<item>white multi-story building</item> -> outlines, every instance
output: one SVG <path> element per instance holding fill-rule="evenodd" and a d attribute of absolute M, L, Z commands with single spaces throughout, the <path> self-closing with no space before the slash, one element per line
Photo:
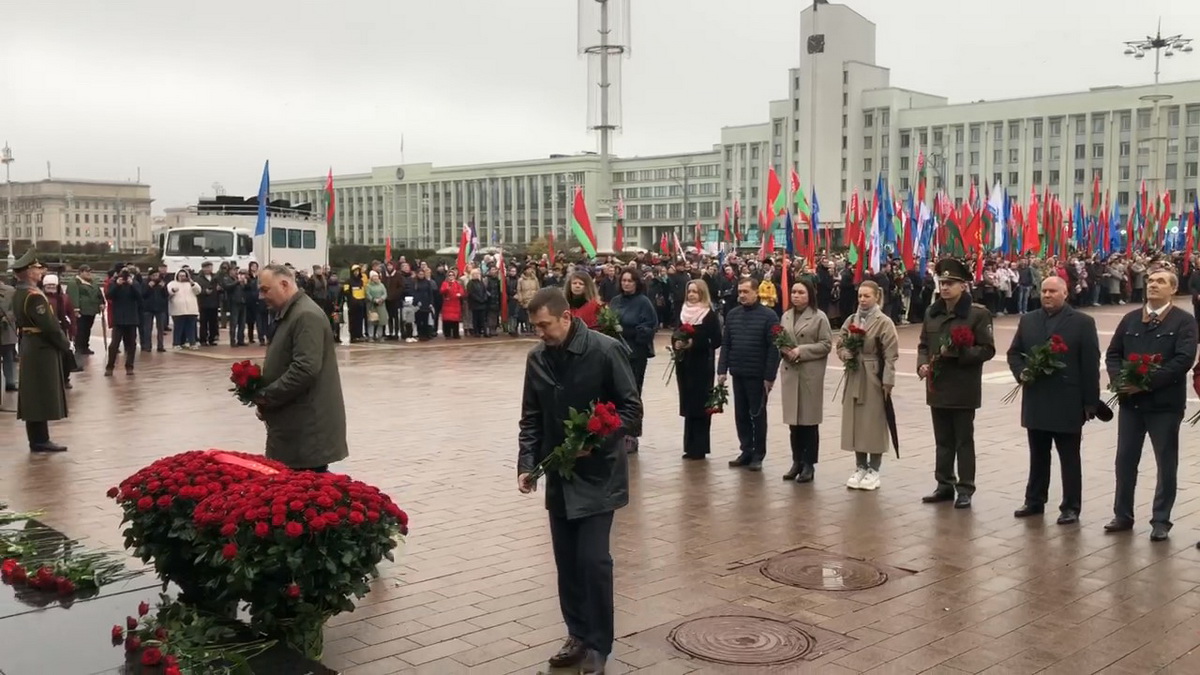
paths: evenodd
<path fill-rule="evenodd" d="M 107 244 L 115 250 L 143 250 L 151 245 L 151 205 L 150 186 L 133 182 L 66 179 L 56 179 L 0 184 L 0 238 L 34 242 L 52 242 L 67 244 Z M 11 193 L 12 223 L 7 217 Z"/>
<path fill-rule="evenodd" d="M 880 175 L 901 198 L 916 187 L 918 156 L 926 155 L 930 193 L 942 187 L 955 201 L 966 198 L 973 183 L 983 195 L 997 182 L 1016 200 L 1046 189 L 1068 202 L 1076 198 L 1089 202 L 1095 176 L 1115 204 L 1130 205 L 1144 178 L 1149 193 L 1170 193 L 1173 206 L 1193 203 L 1200 178 L 1200 80 L 1134 87 L 1101 87 L 1082 92 L 951 105 L 946 98 L 890 86 L 890 70 L 876 63 L 876 25 L 845 5 L 818 2 L 802 11 L 799 66 L 788 71 L 788 98 L 768 103 L 769 121 L 720 129 L 720 143 L 710 151 L 613 160 L 612 198 L 626 202 L 626 245 L 653 248 L 665 231 L 692 242 L 692 228 L 699 219 L 707 241 L 716 241 L 723 212 L 739 200 L 745 212 L 749 245 L 757 241 L 757 213 L 765 204 L 768 171 L 774 166 L 784 187 L 795 169 L 806 193 L 823 195 L 821 217 L 824 227 L 838 227 L 852 191 L 871 194 Z M 388 235 L 398 244 L 428 249 L 456 245 L 463 223 L 474 220 L 482 243 L 524 243 L 554 230 L 556 237 L 567 237 L 572 186 L 582 183 L 592 218 L 597 214 L 600 159 L 592 154 L 529 161 L 443 168 L 426 164 L 379 167 L 368 173 L 336 176 L 337 202 L 334 237 L 339 240 L 380 245 Z M 320 203 L 324 177 L 273 182 L 272 196 Z"/>

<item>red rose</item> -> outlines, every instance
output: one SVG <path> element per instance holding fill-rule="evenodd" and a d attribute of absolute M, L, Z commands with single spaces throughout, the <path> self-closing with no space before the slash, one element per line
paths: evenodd
<path fill-rule="evenodd" d="M 65 596 L 73 594 L 76 589 L 75 584 L 69 579 L 65 577 L 61 577 L 56 580 L 56 585 L 59 595 Z"/>
<path fill-rule="evenodd" d="M 771 336 L 777 336 L 784 331 L 782 326 L 778 324 L 772 326 L 771 331 Z"/>
<path fill-rule="evenodd" d="M 1147 363 L 1143 362 L 1138 366 L 1136 370 L 1137 374 L 1143 376 L 1148 374 L 1150 369 Z"/>
<path fill-rule="evenodd" d="M 362 524 L 365 520 L 363 514 L 357 511 L 354 511 L 349 513 L 347 517 L 350 523 L 354 525 Z"/>
<path fill-rule="evenodd" d="M 124 631 L 122 627 L 118 625 L 113 625 L 111 631 L 111 637 L 114 642 L 123 640 L 124 636 Z"/>
<path fill-rule="evenodd" d="M 151 667 L 159 665 L 162 660 L 162 653 L 157 647 L 149 647 L 141 654 L 141 661 L 142 665 Z"/>
<path fill-rule="evenodd" d="M 144 601 L 138 604 L 138 616 L 141 617 L 146 616 L 150 610 L 150 605 Z"/>
<path fill-rule="evenodd" d="M 232 523 L 227 523 L 222 526 L 220 531 L 221 535 L 225 537 L 230 537 L 234 535 L 237 530 L 237 526 Z"/>
<path fill-rule="evenodd" d="M 271 525 L 274 527 L 283 527 L 286 521 L 286 516 L 279 514 L 277 514 L 272 517 Z"/>
<path fill-rule="evenodd" d="M 238 548 L 235 543 L 229 542 L 222 549 L 222 556 L 227 560 L 232 560 L 237 556 Z"/>
<path fill-rule="evenodd" d="M 129 635 L 125 641 L 125 648 L 127 652 L 135 652 L 142 646 L 139 638 L 133 635 Z"/>
<path fill-rule="evenodd" d="M 107 492 L 107 497 L 115 499 L 119 494 L 119 489 L 116 487 L 111 487 Z"/>
<path fill-rule="evenodd" d="M 589 418 L 587 425 L 587 431 L 592 434 L 601 435 L 605 427 L 604 420 L 598 415 Z"/>
<path fill-rule="evenodd" d="M 255 526 L 255 535 L 260 538 L 267 538 L 270 534 L 270 527 L 268 523 L 264 521 L 258 521 Z"/>
<path fill-rule="evenodd" d="M 261 378 L 262 374 L 260 366 L 252 364 L 248 371 L 249 376 L 252 380 L 256 380 Z"/>
<path fill-rule="evenodd" d="M 129 630 L 135 630 L 138 626 L 138 619 L 131 616 L 127 616 L 126 625 Z"/>
<path fill-rule="evenodd" d="M 680 329 L 681 332 L 687 335 L 695 335 L 695 328 L 692 324 L 688 323 L 682 323 Z"/>
<path fill-rule="evenodd" d="M 300 587 L 296 583 L 292 583 L 285 588 L 285 595 L 290 599 L 298 599 L 301 595 L 301 591 Z"/>
<path fill-rule="evenodd" d="M 140 498 L 137 502 L 137 509 L 140 511 L 147 511 L 151 509 L 154 505 L 154 501 L 151 497 L 147 496 Z"/>
<path fill-rule="evenodd" d="M 159 627 L 154 631 L 155 639 L 161 642 L 165 642 L 167 638 L 167 633 L 166 629 L 162 627 Z"/>
<path fill-rule="evenodd" d="M 24 583 L 27 579 L 27 572 L 24 567 L 19 565 L 14 568 L 10 574 L 11 581 L 15 584 Z"/>
<path fill-rule="evenodd" d="M 182 671 L 180 669 L 177 665 L 169 665 L 163 670 L 163 675 L 182 675 Z"/>
<path fill-rule="evenodd" d="M 1152 357 L 1152 363 L 1157 364 L 1161 363 L 1162 361 L 1162 355 L 1160 354 L 1154 354 Z"/>
<path fill-rule="evenodd" d="M 956 326 L 951 331 L 951 342 L 954 347 L 961 348 L 968 348 L 974 346 L 975 342 L 975 337 L 971 328 L 967 326 Z"/>
<path fill-rule="evenodd" d="M 1137 353 L 1132 353 L 1134 354 L 1130 354 L 1127 360 L 1131 363 L 1135 364 L 1140 363 L 1142 359 L 1141 355 Z"/>
<path fill-rule="evenodd" d="M 303 526 L 299 523 L 294 521 L 291 521 L 286 524 L 285 533 L 288 537 L 295 538 L 302 536 L 304 532 Z"/>

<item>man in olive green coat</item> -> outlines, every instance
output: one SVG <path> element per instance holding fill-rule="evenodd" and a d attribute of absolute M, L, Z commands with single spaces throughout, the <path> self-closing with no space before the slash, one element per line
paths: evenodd
<path fill-rule="evenodd" d="M 922 499 L 926 504 L 954 500 L 956 509 L 971 508 L 975 471 L 974 416 L 981 403 L 982 364 L 996 356 L 990 311 L 981 305 L 973 304 L 967 286 L 971 274 L 960 260 L 947 258 L 938 262 L 935 270 L 939 284 L 939 296 L 926 313 L 918 347 L 918 375 L 926 381 L 927 403 L 930 407 L 936 448 L 936 490 Z M 969 344 L 955 345 L 952 339 L 953 332 L 959 328 L 969 331 Z"/>
<path fill-rule="evenodd" d="M 12 266 L 17 282 L 13 296 L 13 310 L 16 326 L 21 333 L 20 348 L 18 407 L 18 418 L 25 422 L 30 450 L 35 453 L 65 452 L 68 448 L 50 441 L 48 422 L 65 419 L 68 414 L 63 372 L 64 354 L 71 357 L 71 345 L 45 296 L 37 286 L 46 270 L 37 260 L 35 251 L 30 249 Z"/>
<path fill-rule="evenodd" d="M 293 270 L 282 265 L 270 265 L 263 268 L 258 276 L 260 297 L 277 317 L 274 334 L 263 364 L 263 388 L 257 401 L 259 416 L 267 426 L 266 457 L 280 461 L 293 469 L 326 471 L 330 463 L 345 459 L 348 455 L 346 436 L 346 415 L 333 338 L 326 315 L 315 302 L 299 289 Z"/>
<path fill-rule="evenodd" d="M 67 291 L 75 312 L 75 317 L 78 321 L 75 340 L 75 350 L 77 354 L 84 355 L 94 354 L 90 347 L 90 337 L 96 317 L 103 311 L 105 300 L 100 288 L 94 284 L 91 267 L 87 265 L 81 265 L 78 270 L 77 277 L 67 286 Z"/>

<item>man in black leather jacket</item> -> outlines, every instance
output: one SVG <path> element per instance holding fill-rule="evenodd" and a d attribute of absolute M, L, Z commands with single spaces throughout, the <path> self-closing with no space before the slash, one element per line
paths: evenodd
<path fill-rule="evenodd" d="M 564 422 L 572 409 L 585 412 L 595 402 L 614 403 L 622 428 L 587 455 L 578 457 L 572 478 L 566 480 L 553 471 L 546 475 L 546 504 L 557 571 L 560 603 L 569 637 L 548 664 L 557 669 L 583 664 L 580 673 L 602 674 L 614 639 L 613 563 L 610 552 L 610 536 L 614 512 L 628 503 L 628 469 L 624 438 L 641 434 L 643 407 L 628 358 L 628 349 L 623 344 L 589 328 L 572 316 L 566 297 L 560 288 L 542 288 L 527 305 L 531 321 L 541 341 L 527 356 L 519 434 L 518 489 L 525 495 L 537 488 L 529 473 L 565 440 Z"/>

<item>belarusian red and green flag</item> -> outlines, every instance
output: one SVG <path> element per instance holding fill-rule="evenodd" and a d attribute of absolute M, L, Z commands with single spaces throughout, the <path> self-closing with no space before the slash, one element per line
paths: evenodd
<path fill-rule="evenodd" d="M 572 231 L 575 235 L 584 251 L 592 258 L 596 257 L 596 239 L 592 227 L 584 198 L 582 186 L 576 186 L 571 224 Z"/>
<path fill-rule="evenodd" d="M 328 229 L 332 231 L 333 225 L 335 202 L 335 196 L 332 171 L 330 167 L 324 191 L 324 197 L 325 217 Z"/>

